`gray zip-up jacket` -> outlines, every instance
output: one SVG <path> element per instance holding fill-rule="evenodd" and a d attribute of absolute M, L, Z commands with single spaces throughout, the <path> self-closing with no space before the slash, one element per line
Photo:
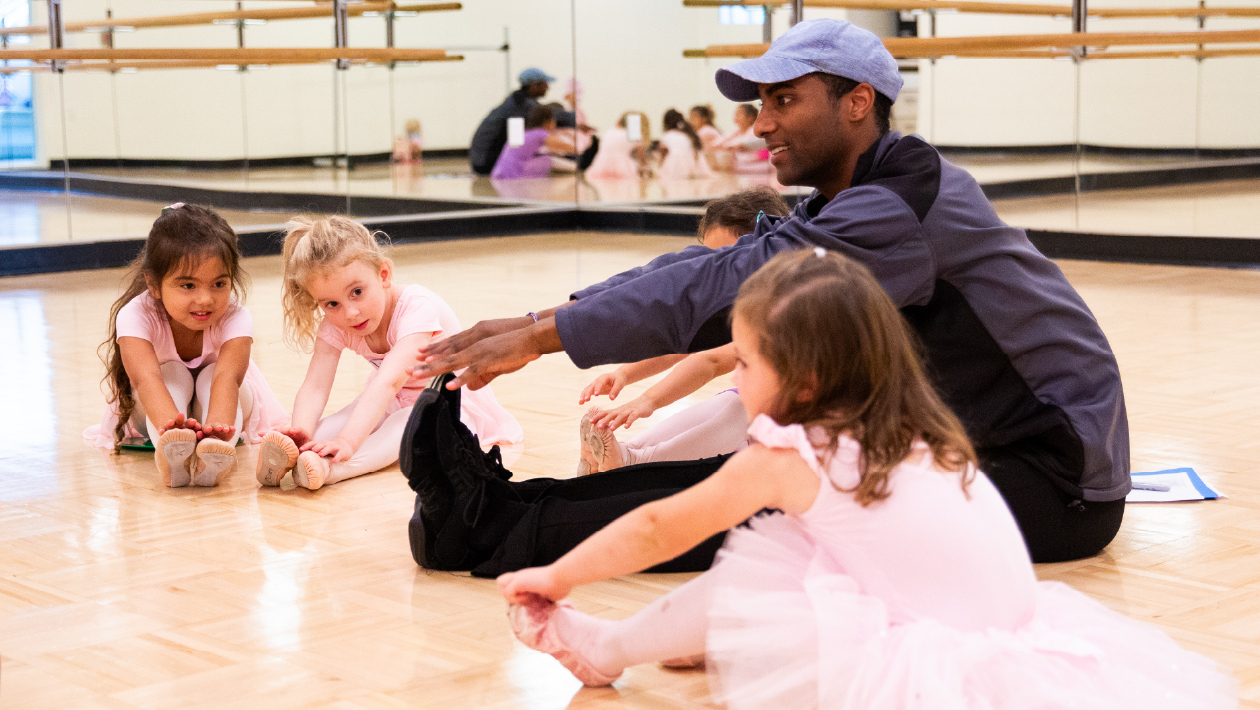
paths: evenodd
<path fill-rule="evenodd" d="M 714 251 L 698 246 L 671 253 L 572 295 L 578 301 L 556 313 L 556 325 L 566 352 L 578 367 L 639 360 L 668 353 L 694 352 L 730 342 L 728 314 L 741 283 L 777 253 L 816 245 L 845 254 L 870 268 L 924 342 L 930 374 L 942 395 L 962 421 L 979 453 L 1017 444 L 1066 491 L 1087 501 L 1122 499 L 1130 489 L 1127 417 L 1117 363 L 1095 318 L 1055 264 L 1036 250 L 1022 230 L 1003 224 L 971 175 L 950 163 L 922 139 L 893 132 L 882 137 L 859 161 L 850 187 L 828 202 L 818 192 L 785 217 L 762 217 L 754 233 L 743 237 L 735 245 Z"/>

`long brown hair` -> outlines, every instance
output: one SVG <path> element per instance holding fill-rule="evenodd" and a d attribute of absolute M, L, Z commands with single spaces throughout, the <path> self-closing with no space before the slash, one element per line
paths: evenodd
<path fill-rule="evenodd" d="M 97 350 L 106 366 L 105 380 L 109 388 L 109 401 L 117 404 L 118 422 L 114 430 L 115 452 L 124 437 L 136 403 L 117 341 L 117 317 L 122 308 L 133 299 L 148 290 L 150 282 L 158 288 L 168 274 L 207 258 L 219 257 L 225 266 L 237 301 L 243 301 L 248 279 L 241 267 L 237 236 L 225 220 L 210 208 L 178 203 L 164 209 L 152 226 L 141 253 L 130 265 L 130 282 L 124 293 L 111 307 L 109 337 Z"/>
<path fill-rule="evenodd" d="M 698 152 L 702 150 L 702 142 L 695 130 L 686 120 L 681 113 L 671 107 L 664 115 L 663 120 L 663 128 L 665 131 L 672 130 L 677 130 L 687 135 L 695 150 Z"/>
<path fill-rule="evenodd" d="M 866 267 L 837 253 L 817 248 L 784 253 L 773 258 L 741 286 L 732 314 L 757 333 L 760 352 L 777 374 L 781 387 L 771 415 L 781 425 L 796 423 L 827 432 L 826 456 L 835 455 L 839 435 L 847 433 L 861 445 L 860 482 L 851 491 L 862 506 L 888 497 L 890 472 L 909 455 L 916 440 L 926 441 L 939 467 L 961 473 L 964 492 L 974 475 L 976 456 L 959 420 L 944 404 L 924 373 L 917 339 L 889 297 Z"/>

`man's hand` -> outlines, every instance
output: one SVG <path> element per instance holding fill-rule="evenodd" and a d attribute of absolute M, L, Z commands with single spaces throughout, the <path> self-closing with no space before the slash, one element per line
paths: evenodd
<path fill-rule="evenodd" d="M 531 322 L 528 328 L 510 330 L 504 333 L 487 337 L 474 333 L 482 324 L 451 338 L 421 349 L 417 355 L 418 365 L 408 371 L 414 378 L 425 378 L 451 372 L 459 373 L 447 386 L 450 391 L 466 385 L 473 390 L 480 389 L 500 375 L 514 372 L 544 354 L 564 350 L 553 319 L 541 320 L 536 323 Z M 442 347 L 449 341 L 459 339 L 465 346 Z M 493 326 L 489 326 L 481 332 L 488 332 Z"/>
<path fill-rule="evenodd" d="M 450 337 L 431 343 L 420 349 L 420 360 L 423 364 L 425 359 L 441 358 L 463 351 L 484 339 L 530 327 L 535 323 L 530 316 L 500 319 L 479 322 L 472 327 Z"/>

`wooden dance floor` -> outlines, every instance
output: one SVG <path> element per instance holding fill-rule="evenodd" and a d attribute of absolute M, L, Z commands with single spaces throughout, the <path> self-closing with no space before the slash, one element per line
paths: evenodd
<path fill-rule="evenodd" d="M 559 663 L 514 642 L 494 582 L 418 569 L 409 555 L 406 534 L 413 498 L 397 467 L 318 490 L 260 489 L 252 476 L 257 447 L 238 448 L 238 467 L 216 489 L 163 489 L 149 454 L 110 455 L 83 445 L 79 433 L 103 413 L 97 345 L 106 337 L 108 308 L 122 287 L 122 270 L 0 279 L 0 526 L 0 707 L 110 709 L 217 708 L 696 708 L 711 707 L 704 674 L 645 665 L 630 669 L 612 689 L 585 690 Z M 1065 581 L 1117 611 L 1158 624 L 1183 645 L 1224 663 L 1241 682 L 1244 707 L 1260 708 L 1260 374 L 1260 272 L 1064 261 L 1061 266 L 1102 323 L 1121 364 L 1130 419 L 1135 472 L 1190 466 L 1230 497 L 1210 502 L 1129 506 L 1118 540 L 1096 558 L 1038 568 L 1041 578 Z M 683 238 L 595 233 L 566 233 L 398 247 L 394 253 L 401 283 L 422 283 L 447 298 L 465 325 L 556 305 L 575 289 L 693 242 Z M 579 371 L 564 355 L 552 355 L 494 383 L 495 393 L 525 426 L 526 442 L 506 457 L 520 476 L 570 476 L 577 461 L 578 393 L 596 371 Z M 278 256 L 246 260 L 254 283 L 247 302 L 256 320 L 255 359 L 284 404 L 290 405 L 304 372 L 305 358 L 282 344 Z M 577 607 L 607 618 L 624 618 L 691 575 L 634 575 L 576 590 Z M 339 407 L 356 395 L 369 367 L 346 354 L 330 407 Z M 728 387 L 726 380 L 712 383 L 681 407 Z M 627 401 L 650 381 L 621 395 Z"/>

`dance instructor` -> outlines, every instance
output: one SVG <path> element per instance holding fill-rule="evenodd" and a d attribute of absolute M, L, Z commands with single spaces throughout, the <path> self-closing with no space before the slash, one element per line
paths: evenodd
<path fill-rule="evenodd" d="M 1036 251 L 1023 230 L 1003 224 L 973 178 L 919 138 L 888 131 L 888 114 L 902 84 L 895 61 L 875 35 L 842 20 L 803 21 L 777 39 L 765 55 L 717 71 L 717 86 L 731 101 L 763 101 L 754 129 L 766 142 L 780 182 L 817 190 L 787 217 L 760 219 L 756 232 L 717 252 L 692 246 L 578 292 L 562 307 L 517 318 L 487 321 L 423 351 L 419 376 L 466 370 L 448 386 L 478 387 L 547 353 L 563 351 L 581 368 L 711 348 L 729 341 L 728 313 L 741 283 L 778 252 L 818 246 L 845 254 L 869 266 L 921 339 L 933 382 L 968 430 L 983 469 L 1006 499 L 1035 562 L 1053 562 L 1096 555 L 1119 530 L 1130 485 L 1127 419 L 1117 362 L 1094 316 L 1054 263 Z M 692 485 L 715 471 L 726 458 L 639 465 L 570 480 L 536 479 L 513 484 L 497 459 L 482 456 L 471 440 L 449 432 L 453 392 L 434 390 L 425 408 L 417 404 L 404 446 L 404 470 L 419 495 L 411 528 L 413 553 L 423 567 L 470 570 L 483 577 L 550 562 L 626 511 Z M 657 571 L 705 570 L 722 539 L 719 535 Z"/>

